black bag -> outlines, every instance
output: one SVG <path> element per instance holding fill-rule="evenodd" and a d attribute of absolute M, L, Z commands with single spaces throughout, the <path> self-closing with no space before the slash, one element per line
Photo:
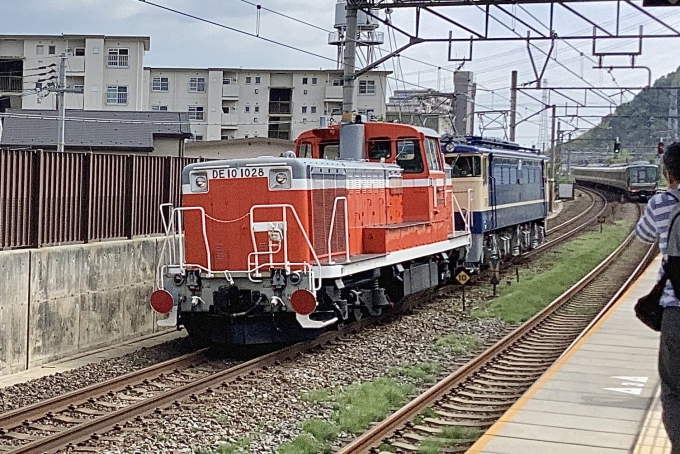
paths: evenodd
<path fill-rule="evenodd" d="M 634 309 L 637 317 L 639 319 L 646 325 L 657 332 L 661 330 L 661 326 L 664 307 L 660 305 L 660 301 L 663 294 L 665 285 L 667 281 L 666 273 L 664 273 L 661 279 L 653 288 L 650 293 L 640 298 L 637 302 Z"/>

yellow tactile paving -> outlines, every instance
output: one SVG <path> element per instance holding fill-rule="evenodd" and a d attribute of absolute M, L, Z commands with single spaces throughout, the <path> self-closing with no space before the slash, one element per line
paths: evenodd
<path fill-rule="evenodd" d="M 655 398 L 645 419 L 644 425 L 638 438 L 633 454 L 671 454 L 671 445 L 666 434 L 661 417 L 662 409 L 660 399 L 660 392 L 658 389 Z"/>

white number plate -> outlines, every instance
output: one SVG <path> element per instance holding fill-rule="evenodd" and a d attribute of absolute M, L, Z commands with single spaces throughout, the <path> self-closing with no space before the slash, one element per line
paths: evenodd
<path fill-rule="evenodd" d="M 268 168 L 264 167 L 241 167 L 239 168 L 234 168 L 214 169 L 210 170 L 210 179 L 224 179 L 247 178 L 267 177 Z"/>

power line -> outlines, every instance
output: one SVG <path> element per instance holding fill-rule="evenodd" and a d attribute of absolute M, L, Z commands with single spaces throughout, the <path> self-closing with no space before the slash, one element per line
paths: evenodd
<path fill-rule="evenodd" d="M 271 39 L 267 38 L 242 30 L 213 21 L 188 13 L 145 0 L 137 0 L 143 3 L 186 17 L 210 24 L 222 28 L 238 33 L 254 38 L 258 39 L 286 48 L 307 54 L 319 58 L 335 62 L 335 59 L 331 58 L 287 44 Z"/>

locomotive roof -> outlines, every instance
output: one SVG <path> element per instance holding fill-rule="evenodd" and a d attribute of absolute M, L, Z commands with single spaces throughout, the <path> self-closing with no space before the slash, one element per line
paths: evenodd
<path fill-rule="evenodd" d="M 520 158 L 525 159 L 544 160 L 548 160 L 547 156 L 539 154 L 537 151 L 535 152 L 516 150 L 511 149 L 493 148 L 494 149 L 475 145 L 461 144 L 457 144 L 452 152 L 443 151 L 444 155 L 447 155 L 465 153 L 488 154 L 495 156 Z"/>

